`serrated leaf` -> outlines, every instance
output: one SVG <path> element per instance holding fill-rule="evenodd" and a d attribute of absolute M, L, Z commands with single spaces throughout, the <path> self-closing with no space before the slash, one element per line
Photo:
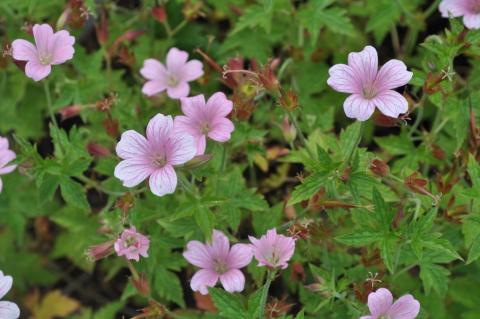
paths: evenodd
<path fill-rule="evenodd" d="M 399 253 L 398 249 L 400 249 L 396 244 L 396 238 L 391 236 L 387 236 L 383 238 L 382 238 L 380 242 L 380 250 L 381 256 L 385 265 L 390 272 L 390 273 L 394 273 L 395 269 L 395 256 Z"/>
<path fill-rule="evenodd" d="M 310 199 L 315 193 L 319 191 L 322 186 L 327 182 L 329 175 L 327 172 L 319 172 L 305 178 L 302 184 L 296 186 L 292 194 L 288 204 L 290 206 L 298 203 L 304 200 Z"/>
<path fill-rule="evenodd" d="M 252 317 L 247 317 L 247 314 L 243 305 L 241 295 L 237 294 L 233 294 L 229 293 L 224 290 L 215 288 L 210 288 L 209 293 L 211 296 L 215 305 L 218 310 L 220 315 L 224 318 L 229 319 L 246 319 Z"/>
<path fill-rule="evenodd" d="M 364 246 L 377 242 L 382 235 L 382 233 L 376 232 L 356 232 L 351 234 L 339 236 L 335 238 L 336 240 L 337 241 L 343 244 L 351 246 Z"/>
<path fill-rule="evenodd" d="M 60 180 L 60 187 L 62 196 L 66 202 L 76 207 L 84 210 L 88 210 L 90 209 L 83 186 L 77 182 L 67 177 L 62 177 Z"/>
<path fill-rule="evenodd" d="M 448 277 L 450 273 L 446 268 L 436 264 L 426 263 L 420 263 L 420 277 L 423 283 L 426 293 L 429 294 L 432 289 L 441 295 L 443 295 L 446 293 L 448 285 Z"/>
<path fill-rule="evenodd" d="M 467 264 L 469 264 L 474 261 L 478 259 L 480 256 L 480 235 L 474 239 L 472 244 L 471 244 L 467 260 Z"/>

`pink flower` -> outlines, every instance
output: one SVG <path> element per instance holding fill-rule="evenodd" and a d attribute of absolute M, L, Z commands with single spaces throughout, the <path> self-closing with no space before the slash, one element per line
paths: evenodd
<path fill-rule="evenodd" d="M 177 176 L 173 166 L 183 164 L 193 158 L 196 154 L 196 150 L 193 138 L 189 134 L 175 131 L 174 129 L 172 116 L 165 116 L 161 114 L 157 114 L 148 124 L 146 131 L 147 138 L 132 130 L 127 131 L 122 134 L 121 139 L 115 148 L 118 156 L 123 159 L 116 167 L 114 175 L 123 182 L 124 187 L 134 187 L 149 177 L 149 185 L 152 192 L 158 196 L 163 196 L 174 192 L 177 184 Z"/>
<path fill-rule="evenodd" d="M 0 176 L 3 175 L 8 174 L 15 170 L 16 166 L 18 165 L 8 165 L 10 162 L 16 158 L 16 154 L 12 151 L 9 148 L 9 143 L 7 138 L 4 138 L 0 136 Z M 0 194 L 1 192 L 3 187 L 3 183 L 0 177 Z"/>
<path fill-rule="evenodd" d="M 266 266 L 270 268 L 280 268 L 284 269 L 288 267 L 288 262 L 294 254 L 295 246 L 295 239 L 291 237 L 287 237 L 282 235 L 277 235 L 276 229 L 274 227 L 259 239 L 249 236 L 249 239 L 252 244 L 253 252 L 255 257 L 259 263 L 258 266 Z"/>
<path fill-rule="evenodd" d="M 175 127 L 188 133 L 194 137 L 197 147 L 197 155 L 202 155 L 206 147 L 206 138 L 207 136 L 213 140 L 220 142 L 225 142 L 229 140 L 234 129 L 234 125 L 226 116 L 232 111 L 233 103 L 227 99 L 224 93 L 218 92 L 210 97 L 206 103 L 203 95 L 198 95 L 193 97 L 181 99 L 181 106 L 183 113 L 187 116 L 177 116 L 175 119 Z"/>
<path fill-rule="evenodd" d="M 397 118 L 399 114 L 407 112 L 408 108 L 408 102 L 402 95 L 392 89 L 406 85 L 412 77 L 413 73 L 406 70 L 406 66 L 402 61 L 396 60 L 391 60 L 378 70 L 378 57 L 376 49 L 368 45 L 364 50 L 358 53 L 350 53 L 348 57 L 348 65 L 342 64 L 337 64 L 330 68 L 329 72 L 330 76 L 327 82 L 335 91 L 351 94 L 344 103 L 344 110 L 348 118 L 355 118 L 361 121 L 367 120 L 373 113 L 376 107 L 385 115 L 390 117 Z"/>
<path fill-rule="evenodd" d="M 148 257 L 148 250 L 150 241 L 147 237 L 137 232 L 135 227 L 133 225 L 130 229 L 126 229 L 122 232 L 121 236 L 117 239 L 114 245 L 114 248 L 118 256 L 125 256 L 127 259 L 139 261 L 140 256 Z"/>
<path fill-rule="evenodd" d="M 46 24 L 35 24 L 33 27 L 33 33 L 35 41 L 35 45 L 23 39 L 18 39 L 12 42 L 12 55 L 15 60 L 23 61 L 27 61 L 25 68 L 26 75 L 36 81 L 39 81 L 49 75 L 51 71 L 51 65 L 61 64 L 72 58 L 74 53 L 74 48 L 75 38 L 69 34 L 67 30 L 62 30 L 55 33 L 50 25 Z"/>
<path fill-rule="evenodd" d="M 394 319 L 412 319 L 416 318 L 420 310 L 420 303 L 412 297 L 414 296 L 408 294 L 401 297 L 393 304 L 393 297 L 390 291 L 384 288 L 380 288 L 375 292 L 370 293 L 368 297 L 368 306 L 371 313 L 369 316 L 363 316 L 359 319 L 379 319 L 383 318 Z"/>
<path fill-rule="evenodd" d="M 142 92 L 148 96 L 152 96 L 157 94 L 166 90 L 169 97 L 173 99 L 177 99 L 188 96 L 190 89 L 188 82 L 195 80 L 203 75 L 203 66 L 201 62 L 197 60 L 191 60 L 187 62 L 188 57 L 188 53 L 172 47 L 167 54 L 166 61 L 166 68 L 162 63 L 155 59 L 148 59 L 144 61 L 143 67 L 140 71 L 141 75 L 147 80 L 143 87 Z"/>
<path fill-rule="evenodd" d="M 190 241 L 187 245 L 187 249 L 183 254 L 184 258 L 190 263 L 201 268 L 194 275 L 191 281 L 191 287 L 193 291 L 198 291 L 204 295 L 208 294 L 208 287 L 214 287 L 219 280 L 227 292 L 241 292 L 244 288 L 245 282 L 245 278 L 243 274 L 239 269 L 248 265 L 252 258 L 252 251 L 248 244 L 234 244 L 231 248 L 227 237 L 220 231 L 214 229 L 211 243 L 204 244 L 198 241 Z"/>
<path fill-rule="evenodd" d="M 0 301 L 0 318 L 5 319 L 17 319 L 20 315 L 20 311 L 17 305 L 14 303 L 6 301 Z M 10 290 L 12 286 L 13 282 L 13 278 L 10 276 L 5 276 L 1 270 L 0 272 L 0 299 L 2 299 Z"/>
<path fill-rule="evenodd" d="M 444 0 L 440 3 L 439 9 L 443 17 L 447 18 L 451 16 L 452 17 L 458 17 L 463 16 L 463 21 L 465 26 L 470 29 L 480 29 L 480 0 Z"/>

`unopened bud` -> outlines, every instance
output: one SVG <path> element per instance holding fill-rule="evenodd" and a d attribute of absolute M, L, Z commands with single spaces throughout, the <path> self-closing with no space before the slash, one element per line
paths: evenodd
<path fill-rule="evenodd" d="M 380 177 L 384 177 L 388 176 L 389 172 L 389 166 L 383 161 L 378 159 L 374 159 L 371 163 L 370 166 L 370 170 L 376 175 Z"/>
<path fill-rule="evenodd" d="M 164 6 L 163 5 L 161 6 L 156 6 L 152 7 L 151 12 L 152 15 L 158 22 L 163 23 L 167 20 L 167 14 Z"/>
<path fill-rule="evenodd" d="M 73 105 L 67 106 L 59 110 L 58 113 L 60 114 L 61 118 L 62 121 L 76 116 L 79 115 L 82 109 L 82 106 L 80 105 L 75 105 L 77 104 Z"/>
<path fill-rule="evenodd" d="M 213 157 L 213 155 L 211 154 L 205 154 L 203 155 L 195 156 L 193 159 L 184 164 L 183 168 L 188 169 L 194 169 L 202 166 L 209 162 Z"/>
<path fill-rule="evenodd" d="M 287 91 L 281 90 L 280 103 L 280 104 L 284 109 L 288 111 L 292 111 L 299 107 L 298 98 L 294 91 L 290 89 L 291 90 Z"/>
<path fill-rule="evenodd" d="M 100 244 L 91 246 L 88 248 L 86 253 L 88 257 L 91 261 L 97 261 L 102 259 L 108 256 L 113 253 L 114 249 L 113 246 L 115 242 L 115 240 L 111 240 Z"/>
<path fill-rule="evenodd" d="M 288 116 L 285 116 L 282 123 L 282 132 L 285 139 L 288 143 L 292 143 L 296 139 L 297 133 L 296 127 L 290 124 Z"/>
<path fill-rule="evenodd" d="M 144 274 L 142 273 L 139 278 L 132 278 L 131 281 L 134 286 L 138 292 L 142 295 L 147 297 L 148 296 L 150 295 L 150 287 L 148 282 Z"/>
<path fill-rule="evenodd" d="M 92 142 L 92 143 L 87 144 L 87 150 L 92 156 L 99 157 L 106 157 L 111 155 L 111 153 L 109 149 L 99 144 L 95 143 Z"/>

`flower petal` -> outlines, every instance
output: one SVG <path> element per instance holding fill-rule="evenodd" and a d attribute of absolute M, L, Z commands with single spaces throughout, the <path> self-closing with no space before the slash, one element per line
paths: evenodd
<path fill-rule="evenodd" d="M 158 196 L 165 196 L 163 195 L 174 193 L 177 185 L 177 177 L 176 173 L 174 169 L 171 165 L 167 165 L 157 170 L 151 174 L 149 181 L 149 185 L 152 193 Z"/>
<path fill-rule="evenodd" d="M 171 136 L 168 142 L 167 151 L 167 162 L 172 165 L 180 165 L 185 163 L 192 159 L 196 154 L 197 152 L 194 138 L 190 135 L 186 133 L 174 132 L 173 136 Z"/>
<path fill-rule="evenodd" d="M 201 269 L 195 273 L 191 280 L 190 286 L 193 291 L 198 291 L 203 295 L 207 295 L 208 293 L 208 287 L 214 287 L 218 280 L 218 274 L 211 270 L 205 269 Z"/>
<path fill-rule="evenodd" d="M 209 251 L 206 246 L 202 243 L 198 241 L 190 241 L 187 245 L 187 249 L 183 254 L 184 258 L 190 263 L 197 267 L 209 269 L 213 269 L 213 260 L 210 255 Z"/>
<path fill-rule="evenodd" d="M 190 91 L 190 87 L 187 82 L 180 82 L 174 87 L 168 87 L 167 89 L 167 93 L 170 98 L 175 99 L 179 99 L 188 96 L 188 95 Z"/>
<path fill-rule="evenodd" d="M 457 0 L 444 0 L 440 3 L 439 8 L 439 10 L 444 18 L 447 18 L 451 16 L 453 17 L 457 17 L 462 16 L 468 13 L 467 7 L 459 1 Z"/>
<path fill-rule="evenodd" d="M 402 61 L 393 59 L 389 61 L 384 65 L 383 65 L 378 73 L 377 77 L 374 84 L 376 88 L 379 92 L 390 89 L 394 89 L 405 85 L 412 79 L 413 73 L 407 70 L 406 65 Z"/>
<path fill-rule="evenodd" d="M 147 156 L 149 152 L 149 145 L 147 141 L 144 136 L 133 130 L 128 130 L 121 135 L 121 138 L 116 147 L 116 152 L 119 157 L 123 159 L 135 158 L 141 156 Z"/>
<path fill-rule="evenodd" d="M 185 51 L 180 50 L 176 48 L 171 48 L 167 54 L 166 60 L 166 64 L 168 71 L 176 75 L 179 75 L 187 61 L 188 57 L 188 53 Z"/>
<path fill-rule="evenodd" d="M 205 105 L 206 104 L 204 95 L 200 94 L 192 97 L 187 97 L 181 98 L 181 108 L 183 113 L 188 117 L 198 120 L 200 116 L 200 112 Z"/>
<path fill-rule="evenodd" d="M 202 155 L 204 155 L 206 147 L 206 138 L 204 134 L 196 139 L 196 154 L 197 156 Z"/>
<path fill-rule="evenodd" d="M 0 153 L 0 168 L 2 168 L 16 158 L 16 154 L 12 151 L 7 149 L 8 150 L 1 150 Z"/>
<path fill-rule="evenodd" d="M 360 52 L 353 52 L 349 54 L 348 59 L 348 64 L 351 68 L 354 74 L 355 74 L 355 78 L 363 84 L 371 84 L 375 79 L 377 74 L 378 68 L 378 56 L 377 52 L 375 48 L 371 46 L 367 46 Z"/>
<path fill-rule="evenodd" d="M 220 276 L 220 280 L 223 286 L 226 291 L 231 293 L 235 292 L 239 292 L 243 291 L 245 284 L 245 278 L 243 274 L 240 270 L 236 269 L 230 269 L 230 270 Z"/>
<path fill-rule="evenodd" d="M 54 34 L 53 30 L 51 26 L 47 24 L 35 24 L 32 29 L 38 54 L 42 55 L 43 54 L 48 54 L 50 53 L 49 48 L 49 44 Z"/>
<path fill-rule="evenodd" d="M 174 119 L 174 128 L 176 132 L 182 132 L 187 133 L 194 137 L 198 138 L 199 136 L 203 135 L 199 128 L 199 126 L 193 118 L 185 116 L 176 116 Z"/>
<path fill-rule="evenodd" d="M 69 32 L 65 30 L 57 31 L 50 39 L 49 46 L 49 51 L 52 56 L 51 60 L 51 64 L 62 64 L 68 60 L 72 59 L 75 51 L 73 46 L 75 42 L 75 37 L 71 36 Z"/>
<path fill-rule="evenodd" d="M 253 256 L 253 251 L 251 245 L 247 244 L 234 244 L 230 250 L 228 257 L 228 266 L 231 268 L 238 268 L 236 269 L 242 268 L 246 266 L 250 263 Z"/>
<path fill-rule="evenodd" d="M 413 296 L 408 294 L 401 297 L 391 306 L 387 313 L 392 319 L 412 319 L 416 318 L 420 310 L 420 303 L 416 300 L 415 300 Z"/>
<path fill-rule="evenodd" d="M 10 276 L 4 276 L 2 272 L 0 272 L 0 299 L 2 299 L 10 290 L 12 286 L 13 282 L 13 278 Z"/>
<path fill-rule="evenodd" d="M 20 310 L 18 306 L 14 303 L 6 301 L 0 301 L 0 318 L 5 319 L 16 319 L 20 317 Z"/>
<path fill-rule="evenodd" d="M 370 293 L 368 297 L 368 306 L 373 317 L 378 317 L 378 316 L 386 314 L 393 302 L 393 297 L 391 293 L 388 289 L 380 288 L 374 292 Z"/>
<path fill-rule="evenodd" d="M 171 134 L 173 127 L 173 118 L 170 116 L 166 116 L 160 113 L 152 118 L 149 122 L 147 126 L 146 133 L 147 139 L 151 146 L 153 146 L 155 150 L 160 151 L 164 151 L 164 146 L 167 142 Z"/>
<path fill-rule="evenodd" d="M 199 78 L 204 74 L 203 69 L 203 65 L 200 61 L 196 60 L 191 60 L 184 64 L 182 70 L 181 68 L 180 76 L 180 80 L 183 81 L 191 81 L 195 80 Z"/>
<path fill-rule="evenodd" d="M 51 66 L 49 65 L 45 65 L 41 64 L 38 60 L 32 60 L 28 61 L 25 67 L 25 72 L 26 76 L 31 78 L 35 81 L 39 81 L 46 77 L 50 74 L 51 70 Z"/>
<path fill-rule="evenodd" d="M 394 118 L 398 118 L 399 114 L 406 113 L 408 110 L 408 101 L 402 95 L 395 91 L 391 90 L 388 90 L 381 93 L 375 97 L 372 101 L 375 106 L 385 115 Z"/>
<path fill-rule="evenodd" d="M 212 126 L 207 136 L 213 140 L 220 142 L 225 142 L 231 139 L 231 134 L 234 130 L 234 125 L 229 119 L 225 118 L 220 118 L 215 120 L 212 124 Z"/>
<path fill-rule="evenodd" d="M 161 80 L 154 80 L 150 81 L 146 81 L 142 88 L 142 93 L 150 97 L 160 93 L 164 91 L 167 87 L 163 81 Z"/>
<path fill-rule="evenodd" d="M 4 150 L 9 149 L 9 143 L 8 139 L 0 136 L 0 151 Z"/>
<path fill-rule="evenodd" d="M 212 238 L 211 243 L 207 245 L 207 247 L 213 259 L 220 260 L 227 262 L 229 254 L 230 246 L 228 238 L 225 234 L 220 231 L 216 230 L 214 230 L 212 234 Z"/>
<path fill-rule="evenodd" d="M 148 80 L 159 80 L 163 83 L 167 83 L 167 75 L 168 77 L 167 71 L 162 63 L 155 59 L 146 59 L 143 64 L 143 66 L 140 72 L 143 77 Z"/>
<path fill-rule="evenodd" d="M 6 166 L 2 168 L 0 168 L 0 175 L 3 175 L 8 174 L 14 171 L 17 167 L 17 165 L 8 165 L 10 166 Z"/>
<path fill-rule="evenodd" d="M 2 192 L 3 186 L 3 182 L 1 178 L 0 179 L 0 194 Z"/>
<path fill-rule="evenodd" d="M 327 81 L 328 85 L 338 92 L 347 93 L 361 93 L 361 86 L 362 82 L 356 77 L 355 73 L 351 67 L 347 65 L 343 64 L 339 64 L 332 66 L 329 70 L 329 74 L 330 76 Z"/>
<path fill-rule="evenodd" d="M 344 105 L 344 109 L 346 116 L 350 118 L 354 118 L 360 121 L 364 121 L 368 119 L 373 113 L 375 109 L 375 105 L 371 101 L 364 98 L 360 95 L 356 94 L 352 94 L 345 100 Z"/>
<path fill-rule="evenodd" d="M 463 20 L 463 21 L 465 25 L 468 29 L 479 29 L 480 27 L 480 14 L 476 13 L 472 14 L 465 14 Z"/>
<path fill-rule="evenodd" d="M 16 60 L 23 61 L 36 60 L 37 58 L 37 51 L 35 46 L 31 43 L 25 40 L 21 39 L 17 39 L 12 42 L 12 57 Z"/>
<path fill-rule="evenodd" d="M 154 172 L 154 168 L 152 166 L 150 162 L 143 158 L 130 158 L 120 162 L 115 168 L 114 176 L 122 181 L 125 187 L 132 187 L 136 186 L 142 182 L 150 176 Z"/>
<path fill-rule="evenodd" d="M 217 92 L 210 97 L 205 105 L 207 116 L 210 121 L 216 118 L 225 117 L 230 114 L 233 108 L 233 102 L 227 99 L 226 95 L 222 92 Z"/>

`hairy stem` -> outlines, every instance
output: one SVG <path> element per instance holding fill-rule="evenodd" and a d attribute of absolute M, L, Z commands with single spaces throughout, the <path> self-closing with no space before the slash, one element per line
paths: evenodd
<path fill-rule="evenodd" d="M 266 281 L 263 287 L 263 289 L 261 297 L 260 306 L 259 319 L 264 319 L 265 317 L 265 309 L 269 291 L 271 283 L 275 277 L 275 270 L 269 270 L 268 272 Z"/>
<path fill-rule="evenodd" d="M 50 116 L 51 121 L 56 128 L 58 129 L 59 127 L 55 117 L 54 110 L 53 112 L 52 100 L 50 91 L 49 86 L 48 80 L 44 80 L 43 82 L 44 86 L 44 90 L 46 98 L 48 111 Z"/>

